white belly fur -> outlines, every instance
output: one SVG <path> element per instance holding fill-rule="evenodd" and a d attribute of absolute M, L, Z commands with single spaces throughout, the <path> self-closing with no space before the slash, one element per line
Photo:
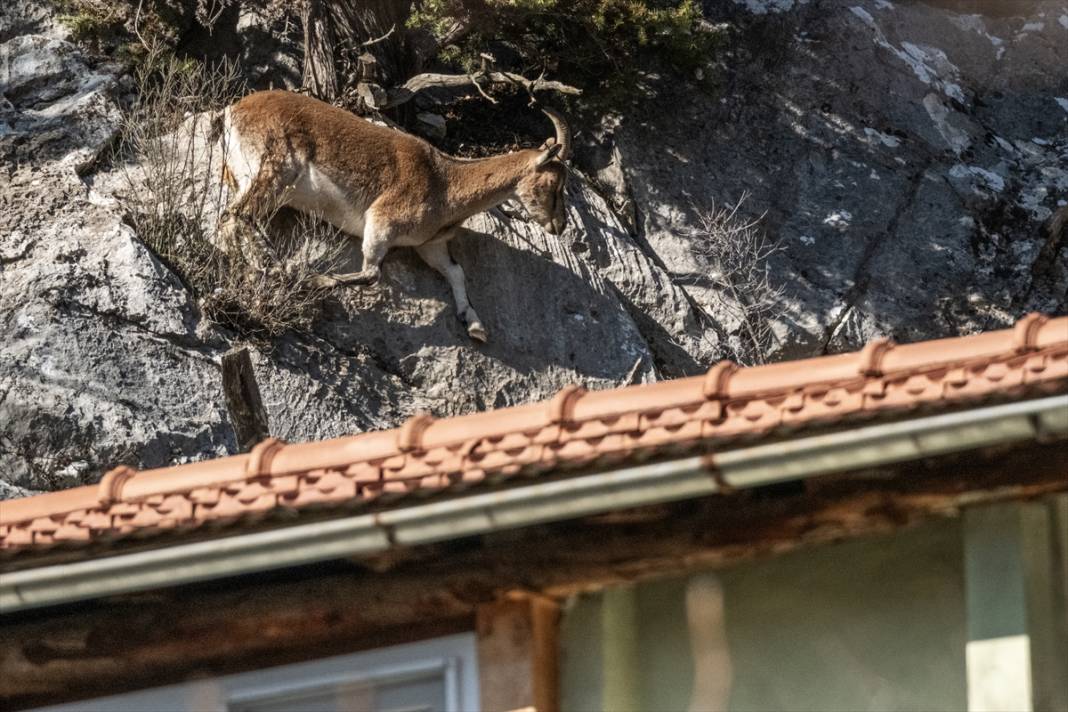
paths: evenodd
<path fill-rule="evenodd" d="M 314 164 L 309 162 L 294 184 L 287 204 L 301 211 L 321 218 L 338 228 L 356 237 L 362 237 L 365 223 L 365 209 L 359 205 Z"/>

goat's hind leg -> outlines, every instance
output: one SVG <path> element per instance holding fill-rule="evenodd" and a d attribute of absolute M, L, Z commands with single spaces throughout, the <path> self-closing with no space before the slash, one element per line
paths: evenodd
<path fill-rule="evenodd" d="M 263 242 L 262 230 L 273 212 L 285 204 L 286 182 L 287 175 L 283 170 L 263 165 L 245 188 L 238 193 L 223 213 L 219 222 L 220 242 L 224 250 L 244 255 L 253 265 L 260 266 L 267 247 Z"/>
<path fill-rule="evenodd" d="M 315 285 L 321 288 L 352 285 L 359 286 L 370 286 L 377 282 L 381 274 L 380 266 L 389 248 L 391 243 L 389 230 L 376 229 L 369 221 L 364 230 L 362 245 L 363 268 L 359 272 L 325 275 L 320 275 L 314 280 Z"/>
<path fill-rule="evenodd" d="M 468 335 L 474 340 L 484 343 L 489 339 L 487 331 L 468 299 L 463 268 L 451 258 L 448 248 L 448 241 L 439 237 L 416 248 L 417 252 L 426 263 L 444 276 L 452 289 L 458 316 L 466 324 Z"/>

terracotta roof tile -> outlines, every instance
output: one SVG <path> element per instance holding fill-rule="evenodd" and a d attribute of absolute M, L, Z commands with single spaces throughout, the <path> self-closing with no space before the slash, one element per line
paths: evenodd
<path fill-rule="evenodd" d="M 1025 397 L 1068 392 L 1068 319 L 1029 315 L 1010 330 L 899 346 L 882 339 L 869 343 L 861 352 L 743 369 L 727 361 L 713 366 L 705 376 L 596 392 L 570 385 L 545 402 L 445 419 L 419 414 L 395 429 L 312 443 L 286 444 L 273 438 L 260 443 L 249 454 L 140 472 L 122 466 L 107 473 L 99 484 L 0 503 L 0 552 L 14 553 L 57 545 L 79 545 L 147 535 L 170 529 L 218 528 L 262 518 L 275 511 L 384 503 L 408 495 L 458 492 L 473 485 L 492 485 L 551 472 L 575 472 L 704 448 L 732 438 L 757 438 L 773 431 L 855 421 L 917 409 L 948 408 L 989 397 Z"/>

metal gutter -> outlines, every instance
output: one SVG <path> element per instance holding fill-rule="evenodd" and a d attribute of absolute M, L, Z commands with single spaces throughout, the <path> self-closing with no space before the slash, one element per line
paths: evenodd
<path fill-rule="evenodd" d="M 394 547 L 416 545 L 636 507 L 709 495 L 721 490 L 719 482 L 740 489 L 969 450 L 999 444 L 1068 437 L 1068 396 L 1063 395 L 859 428 L 663 462 L 511 488 L 369 514 L 78 562 L 22 570 L 0 575 L 0 614 L 105 596 L 313 563 L 332 559 L 381 553 Z"/>

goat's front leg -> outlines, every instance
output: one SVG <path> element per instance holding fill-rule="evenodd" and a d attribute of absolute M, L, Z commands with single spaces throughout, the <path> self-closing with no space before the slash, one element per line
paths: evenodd
<path fill-rule="evenodd" d="M 439 236 L 415 249 L 426 263 L 445 277 L 452 290 L 458 315 L 465 324 L 469 335 L 474 340 L 485 343 L 488 338 L 487 332 L 479 317 L 468 301 L 464 272 L 461 266 L 452 259 L 448 249 L 448 240 Z"/>

